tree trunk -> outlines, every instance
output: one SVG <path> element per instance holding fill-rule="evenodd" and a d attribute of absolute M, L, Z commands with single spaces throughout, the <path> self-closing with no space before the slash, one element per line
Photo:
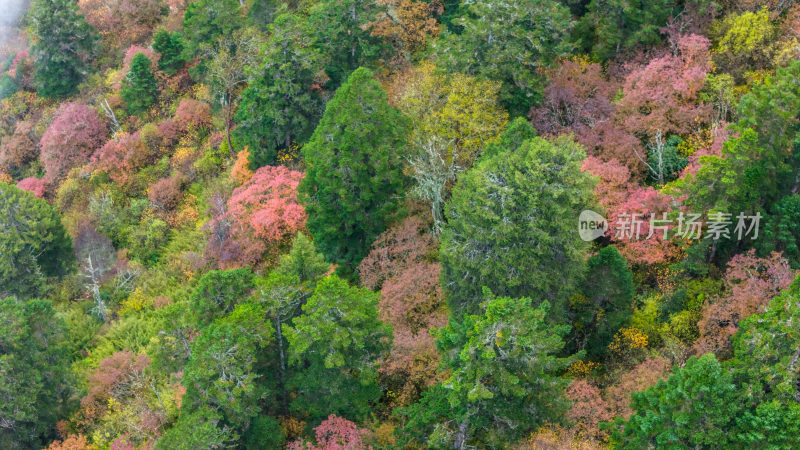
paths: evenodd
<path fill-rule="evenodd" d="M 469 425 L 467 417 L 465 418 L 459 426 L 458 432 L 455 438 L 454 445 L 453 449 L 459 450 L 463 449 L 466 443 L 467 437 L 467 433 Z"/>
<path fill-rule="evenodd" d="M 715 240 L 712 244 L 712 248 L 707 261 L 709 263 L 713 262 L 714 259 L 716 254 L 717 248 L 717 243 Z"/>
<path fill-rule="evenodd" d="M 279 350 L 279 357 L 280 361 L 279 374 L 279 382 L 281 393 L 281 403 L 282 413 L 285 415 L 289 415 L 288 395 L 286 387 L 286 364 L 285 353 L 282 334 L 282 324 L 279 318 L 276 316 L 275 323 L 276 334 Z"/>
<path fill-rule="evenodd" d="M 227 143 L 229 148 L 229 152 L 231 157 L 235 157 L 235 153 L 232 144 L 231 139 L 232 105 L 232 92 L 229 87 L 228 94 L 228 101 L 226 117 L 226 133 Z"/>
<path fill-rule="evenodd" d="M 187 352 L 187 357 L 189 357 L 190 358 L 192 354 L 191 349 L 186 339 L 183 329 L 179 329 L 178 332 L 180 333 L 183 344 Z"/>

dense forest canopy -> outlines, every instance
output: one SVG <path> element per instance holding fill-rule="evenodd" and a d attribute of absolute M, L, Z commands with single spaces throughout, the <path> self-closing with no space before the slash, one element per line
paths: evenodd
<path fill-rule="evenodd" d="M 0 7 L 0 448 L 65 450 L 182 449 L 403 449 L 800 448 L 800 23 L 800 3 L 790 0 L 150 0 L 13 0 Z"/>

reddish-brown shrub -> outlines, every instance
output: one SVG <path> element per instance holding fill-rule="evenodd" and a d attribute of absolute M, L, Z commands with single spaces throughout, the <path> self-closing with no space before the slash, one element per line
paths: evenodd
<path fill-rule="evenodd" d="M 197 128 L 209 127 L 211 123 L 211 113 L 209 104 L 190 99 L 183 99 L 178 106 L 174 118 L 175 122 L 181 130 L 185 131 L 190 126 Z"/>
<path fill-rule="evenodd" d="M 69 435 L 62 441 L 57 440 L 52 442 L 45 450 L 90 450 L 95 448 L 94 446 L 90 445 L 85 436 L 81 434 Z"/>
<path fill-rule="evenodd" d="M 35 131 L 35 122 L 25 120 L 17 122 L 14 133 L 8 136 L 4 136 L 0 142 L 0 171 L 6 173 L 10 173 L 15 170 L 23 167 L 28 163 L 36 159 L 38 155 L 38 150 L 37 145 L 38 141 Z"/>
<path fill-rule="evenodd" d="M 136 388 L 136 383 L 142 379 L 144 369 L 149 365 L 150 361 L 146 355 L 137 355 L 129 351 L 120 351 L 102 360 L 97 368 L 88 378 L 88 393 L 81 400 L 81 407 L 84 418 L 91 420 L 104 413 L 108 399 L 113 398 L 118 399 L 131 394 Z"/>
<path fill-rule="evenodd" d="M 669 374 L 671 365 L 668 359 L 658 357 L 656 358 L 648 358 L 628 372 L 621 374 L 616 383 L 604 390 L 604 397 L 611 411 L 613 416 L 622 416 L 627 419 L 632 413 L 630 406 L 631 398 L 631 393 L 645 390 L 654 385 L 660 380 L 665 379 Z"/>
<path fill-rule="evenodd" d="M 572 403 L 566 417 L 574 423 L 580 435 L 597 439 L 603 438 L 603 434 L 600 430 L 598 423 L 611 420 L 612 416 L 609 406 L 602 398 L 598 388 L 584 380 L 576 379 L 567 387 L 566 396 Z"/>
<path fill-rule="evenodd" d="M 154 163 L 158 154 L 152 147 L 146 145 L 142 138 L 137 134 L 130 135 L 123 133 L 108 141 L 92 155 L 92 166 L 108 173 L 111 179 L 121 184 L 127 183 L 136 171 L 150 164 Z"/>
<path fill-rule="evenodd" d="M 421 391 L 436 381 L 439 356 L 428 330 L 433 327 L 445 326 L 446 318 L 439 281 L 440 265 L 428 259 L 428 255 L 435 251 L 436 243 L 426 222 L 418 216 L 410 216 L 398 225 L 381 234 L 373 245 L 373 249 L 359 266 L 359 273 L 363 284 L 371 289 L 382 291 L 379 308 L 382 320 L 393 325 L 394 339 L 390 355 L 381 368 L 382 372 L 401 381 L 396 402 L 401 405 L 414 401 Z"/>
<path fill-rule="evenodd" d="M 157 0 L 79 0 L 78 4 L 88 23 L 95 27 L 103 37 L 105 42 L 115 48 L 120 48 L 132 44 L 145 42 L 150 36 L 161 17 L 161 2 Z"/>
<path fill-rule="evenodd" d="M 180 177 L 174 176 L 161 179 L 148 188 L 148 198 L 152 206 L 163 211 L 170 211 L 177 207 L 182 197 L 182 190 L 183 181 Z"/>

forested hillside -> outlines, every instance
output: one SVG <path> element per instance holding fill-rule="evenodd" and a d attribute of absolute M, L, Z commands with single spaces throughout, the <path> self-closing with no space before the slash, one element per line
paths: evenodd
<path fill-rule="evenodd" d="M 33 0 L 14 0 L 0 8 L 0 171 L 0 448 L 66 450 L 193 449 L 699 449 L 800 448 L 800 212 L 800 5 L 792 0 Z"/>

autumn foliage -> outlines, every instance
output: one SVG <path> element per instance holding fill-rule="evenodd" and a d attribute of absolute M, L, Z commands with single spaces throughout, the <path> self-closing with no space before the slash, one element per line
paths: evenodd
<path fill-rule="evenodd" d="M 149 37 L 157 23 L 161 12 L 161 2 L 157 0 L 79 0 L 78 4 L 81 11 L 85 16 L 88 22 L 100 32 L 106 42 L 117 48 L 132 44 L 141 43 Z"/>
<path fill-rule="evenodd" d="M 55 114 L 52 122 L 43 135 L 40 142 L 42 163 L 46 172 L 45 178 L 47 182 L 52 183 L 60 181 L 71 168 L 87 164 L 93 152 L 103 144 L 107 136 L 107 128 L 94 110 L 85 104 L 68 102 L 61 105 Z"/>
<path fill-rule="evenodd" d="M 768 305 L 769 301 L 790 285 L 797 273 L 789 267 L 788 262 L 778 253 L 774 252 L 765 258 L 759 258 L 752 250 L 744 254 L 737 255 L 729 261 L 724 278 L 726 291 L 712 300 L 703 308 L 702 317 L 698 324 L 700 331 L 700 337 L 694 346 L 698 354 L 713 352 L 721 356 L 729 355 L 732 336 L 737 332 L 739 321 L 762 310 Z"/>
<path fill-rule="evenodd" d="M 297 188 L 304 175 L 281 166 L 265 166 L 258 169 L 248 181 L 235 189 L 226 203 L 225 211 L 213 219 L 211 225 L 213 239 L 209 246 L 212 253 L 223 265 L 252 265 L 260 262 L 265 253 L 270 247 L 283 243 L 304 228 L 306 217 L 304 209 L 297 201 Z"/>
<path fill-rule="evenodd" d="M 382 368 L 384 372 L 402 380 L 398 400 L 401 404 L 409 402 L 434 381 L 436 367 L 439 360 L 429 328 L 445 326 L 446 320 L 443 298 L 439 282 L 440 264 L 430 261 L 429 256 L 434 249 L 435 241 L 429 231 L 429 226 L 420 216 L 410 216 L 398 225 L 381 234 L 375 242 L 371 251 L 359 266 L 359 273 L 363 284 L 371 289 L 380 290 L 381 296 L 379 307 L 382 319 L 393 326 L 394 336 L 393 347 L 389 358 Z"/>
<path fill-rule="evenodd" d="M 368 430 L 359 428 L 356 424 L 346 419 L 331 415 L 318 426 L 314 428 L 315 439 L 316 443 L 313 443 L 301 440 L 293 442 L 287 448 L 291 450 L 365 450 L 373 448 L 364 443 L 364 438 L 369 432 Z"/>

